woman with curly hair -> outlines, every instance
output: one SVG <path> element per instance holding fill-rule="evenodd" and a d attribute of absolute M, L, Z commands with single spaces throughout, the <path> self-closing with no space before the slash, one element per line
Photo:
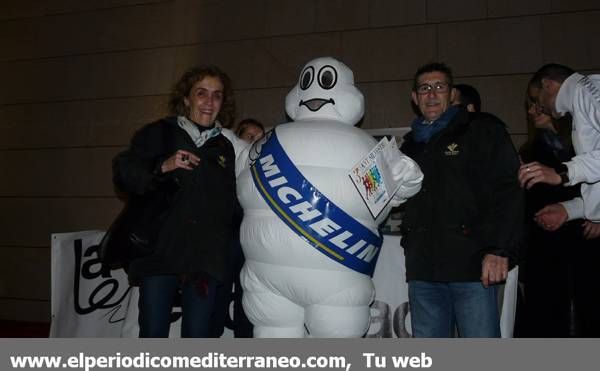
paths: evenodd
<path fill-rule="evenodd" d="M 238 206 L 235 190 L 235 158 L 234 149 L 227 137 L 234 134 L 223 128 L 230 126 L 234 116 L 234 102 L 230 79 L 215 66 L 193 68 L 185 72 L 173 89 L 169 103 L 170 116 L 145 126 L 135 134 L 128 148 L 113 160 L 114 183 L 128 195 L 128 202 L 144 209 L 132 236 L 143 249 L 129 263 L 128 274 L 131 283 L 140 287 L 139 312 L 140 337 L 168 337 L 172 308 L 180 293 L 182 312 L 181 337 L 209 337 L 217 290 L 229 270 L 229 256 L 234 224 L 234 215 Z"/>

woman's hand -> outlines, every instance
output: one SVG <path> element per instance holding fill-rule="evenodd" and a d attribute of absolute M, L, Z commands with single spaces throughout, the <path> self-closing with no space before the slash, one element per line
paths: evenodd
<path fill-rule="evenodd" d="M 522 164 L 518 172 L 518 176 L 521 187 L 529 189 L 534 185 L 538 183 L 543 183 L 553 185 L 561 185 L 561 178 L 553 168 L 543 165 L 538 162 L 530 162 L 532 163 Z"/>
<path fill-rule="evenodd" d="M 187 170 L 191 170 L 200 163 L 200 158 L 190 152 L 183 150 L 177 150 L 173 155 L 163 162 L 161 169 L 162 173 L 166 173 L 174 170 L 178 168 L 182 168 Z"/>

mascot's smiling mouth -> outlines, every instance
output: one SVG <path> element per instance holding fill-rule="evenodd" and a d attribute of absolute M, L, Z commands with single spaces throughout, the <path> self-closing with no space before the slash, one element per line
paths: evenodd
<path fill-rule="evenodd" d="M 314 98 L 307 101 L 300 100 L 299 106 L 305 105 L 309 110 L 313 112 L 317 111 L 325 105 L 325 104 L 330 103 L 334 105 L 336 104 L 332 98 L 328 99 L 326 99 Z"/>

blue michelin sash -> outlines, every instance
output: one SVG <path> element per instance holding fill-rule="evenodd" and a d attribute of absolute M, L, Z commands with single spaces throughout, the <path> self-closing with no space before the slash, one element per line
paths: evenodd
<path fill-rule="evenodd" d="M 286 154 L 273 130 L 267 140 L 263 145 L 259 156 L 251 168 L 254 183 L 267 204 L 285 224 L 317 250 L 340 264 L 361 273 L 372 276 L 383 240 L 380 235 L 375 234 L 337 206 L 321 193 L 304 177 Z"/>

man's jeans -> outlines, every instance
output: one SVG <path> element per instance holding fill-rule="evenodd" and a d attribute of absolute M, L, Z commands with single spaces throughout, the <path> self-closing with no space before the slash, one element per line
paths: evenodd
<path fill-rule="evenodd" d="M 408 283 L 409 289 L 409 301 L 411 317 L 412 333 L 414 337 L 431 337 L 438 338 L 455 337 L 455 325 L 460 337 L 500 337 L 499 317 L 497 299 L 497 285 L 484 288 L 481 282 L 441 282 L 411 281 Z"/>
<path fill-rule="evenodd" d="M 177 294 L 181 291 L 181 306 L 182 312 L 181 337 L 209 337 L 210 321 L 215 303 L 217 284 L 214 278 L 209 278 L 207 296 L 200 295 L 195 283 L 191 281 L 182 284 L 177 275 L 159 275 L 144 277 L 140 286 L 139 313 L 140 337 L 168 337 L 171 323 L 171 313 Z"/>

